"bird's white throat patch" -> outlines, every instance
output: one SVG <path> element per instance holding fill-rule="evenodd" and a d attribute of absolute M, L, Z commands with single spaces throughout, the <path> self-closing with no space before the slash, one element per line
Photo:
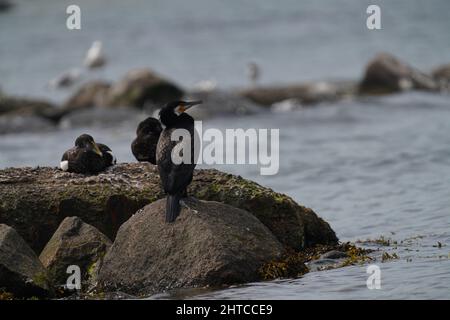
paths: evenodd
<path fill-rule="evenodd" d="M 69 167 L 69 161 L 65 160 L 66 161 L 62 161 L 61 160 L 60 165 L 61 170 L 66 171 L 68 171 Z"/>
<path fill-rule="evenodd" d="M 113 151 L 107 151 L 107 153 L 109 153 L 112 157 L 113 160 L 112 161 L 113 164 L 116 164 L 117 163 L 117 159 L 113 153 L 111 152 Z"/>

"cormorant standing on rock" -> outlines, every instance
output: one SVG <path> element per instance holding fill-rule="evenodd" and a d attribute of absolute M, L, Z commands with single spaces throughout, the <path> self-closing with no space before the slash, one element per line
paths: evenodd
<path fill-rule="evenodd" d="M 174 222 L 180 211 L 180 199 L 187 196 L 186 188 L 191 183 L 194 169 L 196 165 L 194 157 L 194 119 L 189 115 L 184 112 L 189 108 L 202 103 L 201 101 L 194 101 L 190 102 L 180 101 L 175 101 L 168 104 L 160 110 L 160 119 L 165 128 L 162 132 L 157 145 L 156 160 L 164 191 L 167 195 L 166 210 L 166 222 Z M 177 129 L 185 129 L 190 133 L 191 141 L 191 159 L 190 163 L 185 163 L 175 164 L 172 160 L 172 149 L 184 141 L 172 141 L 171 136 L 172 132 Z"/>
<path fill-rule="evenodd" d="M 131 145 L 132 152 L 136 159 L 140 162 L 149 162 L 156 165 L 156 150 L 159 138 L 162 131 L 163 130 L 160 121 L 150 116 L 139 124 L 136 132 L 137 136 L 134 140 Z"/>
<path fill-rule="evenodd" d="M 75 146 L 64 153 L 60 163 L 60 168 L 64 171 L 88 174 L 93 173 L 97 173 L 116 163 L 116 160 L 110 148 L 103 144 L 97 144 L 91 136 L 87 134 L 83 134 L 76 139 Z"/>

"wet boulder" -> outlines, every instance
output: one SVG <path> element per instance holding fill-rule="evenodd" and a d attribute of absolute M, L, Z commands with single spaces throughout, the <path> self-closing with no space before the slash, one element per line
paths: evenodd
<path fill-rule="evenodd" d="M 39 99 L 24 98 L 18 97 L 9 96 L 0 94 L 0 116 L 6 115 L 25 116 L 31 116 L 29 115 L 40 116 L 46 118 L 51 118 L 53 113 L 57 110 L 55 105 L 47 101 Z"/>
<path fill-rule="evenodd" d="M 0 291 L 12 293 L 16 297 L 45 297 L 51 294 L 51 292 L 45 269 L 33 251 L 14 229 L 4 224 L 0 224 Z"/>
<path fill-rule="evenodd" d="M 30 132 L 45 131 L 55 129 L 58 118 L 59 108 L 50 102 L 39 99 L 17 97 L 4 95 L 0 93 L 0 134 Z"/>
<path fill-rule="evenodd" d="M 375 58 L 370 61 L 366 67 L 364 75 L 359 87 L 360 93 L 365 94 L 379 94 L 390 93 L 408 90 L 421 90 L 434 91 L 438 89 L 438 85 L 431 76 L 424 73 L 410 66 L 406 63 L 395 57 L 387 53 L 380 53 Z"/>
<path fill-rule="evenodd" d="M 433 78 L 436 80 L 443 89 L 450 89 L 450 64 L 446 64 L 438 67 L 433 70 L 432 73 Z"/>
<path fill-rule="evenodd" d="M 242 96 L 230 91 L 213 90 L 209 91 L 203 90 L 188 92 L 185 98 L 187 100 L 203 100 L 201 107 L 195 107 L 187 111 L 196 119 L 206 119 L 215 117 L 236 116 L 256 114 L 265 111 L 261 106 Z"/>
<path fill-rule="evenodd" d="M 433 70 L 432 74 L 435 79 L 439 79 L 450 80 L 450 64 L 446 64 L 438 67 Z"/>
<path fill-rule="evenodd" d="M 120 226 L 126 221 L 139 209 L 165 196 L 161 188 L 157 167 L 148 163 L 123 163 L 111 167 L 97 175 L 87 175 L 64 172 L 55 168 L 44 167 L 32 168 L 11 168 L 0 170 L 0 194 L 2 194 L 0 209 L 0 222 L 13 226 L 32 247 L 37 253 L 42 250 L 65 217 L 78 216 L 85 222 L 97 228 L 113 241 Z M 187 192 L 198 199 L 221 202 L 250 212 L 264 224 L 284 246 L 298 250 L 317 244 L 334 244 L 338 241 L 332 228 L 312 210 L 298 204 L 291 198 L 238 176 L 228 174 L 215 170 L 195 170 L 193 180 Z"/>
<path fill-rule="evenodd" d="M 146 295 L 174 288 L 205 286 L 215 286 L 260 280 L 259 270 L 264 264 L 281 256 L 283 247 L 267 228 L 251 213 L 222 203 L 196 200 L 187 200 L 182 208 L 180 215 L 174 223 L 169 224 L 165 223 L 165 199 L 160 199 L 139 211 L 121 226 L 113 245 L 106 255 L 99 273 L 99 284 L 102 289 L 108 291 L 119 290 L 134 295 Z"/>
<path fill-rule="evenodd" d="M 111 85 L 109 82 L 101 81 L 90 81 L 81 86 L 65 103 L 63 107 L 65 114 L 73 111 L 77 111 L 97 106 L 104 106 L 106 97 Z"/>
<path fill-rule="evenodd" d="M 54 130 L 56 127 L 55 123 L 45 118 L 39 116 L 31 115 L 12 115 L 8 115 L 0 116 L 0 134 L 22 133 L 25 132 L 31 133 L 32 132 L 43 132 L 47 131 Z"/>
<path fill-rule="evenodd" d="M 272 106 L 273 104 L 288 100 L 295 100 L 304 105 L 308 105 L 339 100 L 355 94 L 356 90 L 355 83 L 348 81 L 323 81 L 319 82 L 315 82 L 295 84 L 280 86 L 254 87 L 239 91 L 238 94 L 255 103 L 264 106 Z"/>
<path fill-rule="evenodd" d="M 39 256 L 40 260 L 46 269 L 53 284 L 59 286 L 63 286 L 66 282 L 68 276 L 67 272 L 67 268 L 72 265 L 79 266 L 81 273 L 81 280 L 84 282 L 95 282 L 95 274 L 96 270 L 100 264 L 106 251 L 111 245 L 111 241 L 95 227 L 85 223 L 79 217 L 67 217 L 62 222 Z"/>
<path fill-rule="evenodd" d="M 99 128 L 106 127 L 111 128 L 128 122 L 134 126 L 141 121 L 142 113 L 138 110 L 133 108 L 121 107 L 114 108 L 94 107 L 93 108 L 89 108 L 70 113 L 62 117 L 59 123 L 59 127 L 64 129 L 78 127 L 92 127 Z"/>
<path fill-rule="evenodd" d="M 113 85 L 109 91 L 105 104 L 112 107 L 117 106 L 136 107 L 141 109 L 148 105 L 160 105 L 172 100 L 178 100 L 182 97 L 184 92 L 180 87 L 150 70 L 146 69 L 139 69 L 130 72 L 122 79 Z"/>
<path fill-rule="evenodd" d="M 348 256 L 348 255 L 345 251 L 333 250 L 332 250 L 325 253 L 320 256 L 321 259 L 338 259 L 347 258 Z"/>
<path fill-rule="evenodd" d="M 13 2 L 6 0 L 0 0 L 0 12 L 5 12 L 11 9 L 15 4 Z"/>
<path fill-rule="evenodd" d="M 59 108 L 50 102 L 44 100 L 38 99 L 9 96 L 0 94 L 0 134 L 12 133 L 31 132 L 43 131 L 55 129 L 56 123 L 59 118 Z"/>

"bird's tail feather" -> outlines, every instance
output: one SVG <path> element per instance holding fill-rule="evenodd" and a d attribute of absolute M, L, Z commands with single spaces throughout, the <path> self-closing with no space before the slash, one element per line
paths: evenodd
<path fill-rule="evenodd" d="M 181 209 L 180 204 L 181 194 L 176 193 L 178 194 L 172 195 L 167 195 L 166 206 L 166 222 L 174 222 L 179 214 Z"/>

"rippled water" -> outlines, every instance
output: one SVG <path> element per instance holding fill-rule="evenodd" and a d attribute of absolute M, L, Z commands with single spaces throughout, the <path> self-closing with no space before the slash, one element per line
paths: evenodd
<path fill-rule="evenodd" d="M 0 15 L 0 85 L 6 92 L 43 96 L 56 100 L 66 97 L 69 91 L 53 91 L 46 89 L 47 81 L 71 68 L 80 67 L 86 51 L 94 40 L 102 40 L 109 59 L 108 67 L 103 70 L 85 74 L 83 79 L 102 78 L 115 80 L 134 67 L 150 67 L 187 87 L 192 87 L 196 82 L 207 79 L 215 79 L 221 87 L 231 87 L 248 84 L 244 69 L 249 61 L 256 61 L 262 68 L 262 83 L 286 83 L 294 81 L 329 78 L 356 78 L 361 75 L 363 66 L 378 51 L 388 51 L 425 70 L 449 61 L 450 43 L 448 39 L 450 2 L 446 0 L 377 0 L 382 10 L 382 31 L 369 31 L 366 27 L 366 9 L 372 0 L 319 0 L 315 1 L 297 0 L 266 1 L 174 0 L 167 1 L 151 0 L 76 0 L 82 11 L 82 28 L 79 32 L 66 30 L 66 7 L 74 2 L 70 0 L 15 0 L 18 4 L 10 13 Z"/>
<path fill-rule="evenodd" d="M 336 77 L 355 78 L 359 76 L 365 62 L 378 50 L 389 51 L 426 70 L 438 64 L 449 62 L 450 43 L 448 39 L 450 2 L 446 0 L 421 1 L 417 0 L 379 1 L 383 11 L 383 31 L 371 32 L 364 28 L 365 9 L 371 1 L 309 1 L 287 0 L 282 2 L 197 0 L 193 1 L 158 1 L 80 0 L 84 19 L 82 32 L 70 32 L 65 29 L 65 7 L 73 1 L 19 1 L 12 12 L 0 15 L 0 87 L 9 93 L 43 96 L 59 101 L 72 91 L 49 91 L 45 86 L 47 81 L 64 71 L 81 63 L 85 51 L 95 39 L 103 40 L 110 62 L 106 69 L 85 75 L 84 80 L 95 78 L 117 79 L 133 67 L 148 66 L 190 88 L 199 80 L 215 78 L 221 88 L 246 85 L 244 66 L 253 59 L 263 67 L 263 84 Z M 343 242 L 382 236 L 398 241 L 398 245 L 381 249 L 399 255 L 400 259 L 380 264 L 382 275 L 382 290 L 368 290 L 365 285 L 367 277 L 365 265 L 306 274 L 302 279 L 257 283 L 210 292 L 196 291 L 184 293 L 184 297 L 213 298 L 264 298 L 283 299 L 336 298 L 450 298 L 450 96 L 411 93 L 321 106 L 283 113 L 265 112 L 251 117 L 215 119 L 204 122 L 205 127 L 232 128 L 280 128 L 280 170 L 277 176 L 262 177 L 257 166 L 216 166 L 220 169 L 238 174 L 291 196 L 300 203 L 312 208 L 330 224 Z M 15 166 L 58 165 L 61 155 L 81 132 L 87 132 L 113 149 L 120 162 L 133 161 L 130 146 L 139 116 L 114 127 L 107 125 L 34 134 L 0 135 L 0 168 Z"/>

